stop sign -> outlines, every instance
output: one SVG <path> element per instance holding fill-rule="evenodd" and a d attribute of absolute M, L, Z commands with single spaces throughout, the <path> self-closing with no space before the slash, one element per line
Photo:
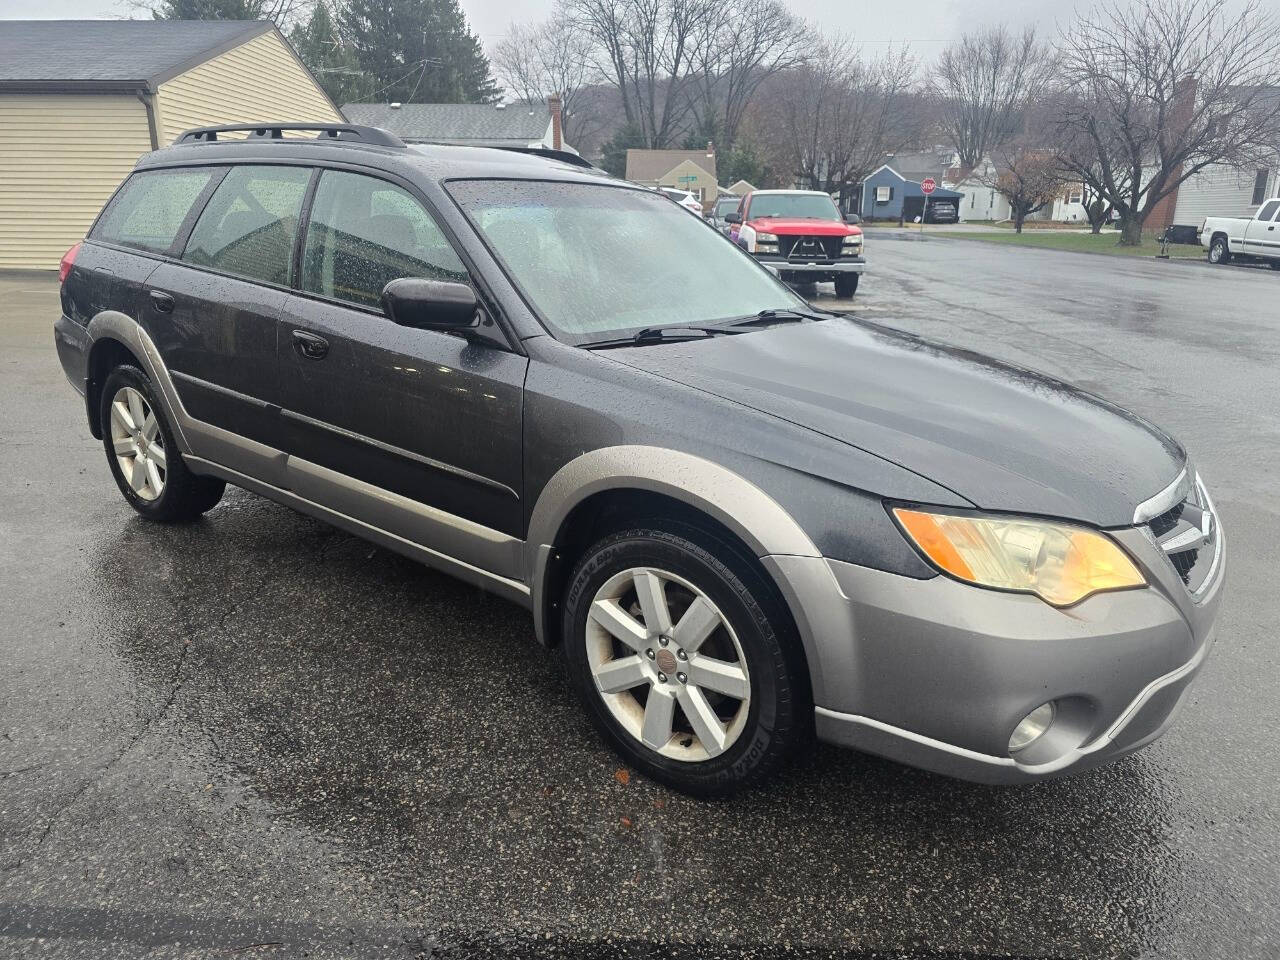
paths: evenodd
<path fill-rule="evenodd" d="M 936 188 L 936 182 L 932 177 L 926 178 L 921 182 L 921 187 L 922 191 L 926 196 L 932 193 Z"/>

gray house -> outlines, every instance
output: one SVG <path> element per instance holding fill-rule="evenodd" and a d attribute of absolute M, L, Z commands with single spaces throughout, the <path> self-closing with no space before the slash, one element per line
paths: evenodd
<path fill-rule="evenodd" d="M 500 147 L 534 147 L 578 152 L 562 140 L 559 98 L 551 97 L 547 104 L 519 102 L 508 104 L 389 103 L 348 103 L 342 109 L 350 123 L 387 129 L 406 142 L 427 142 Z"/>

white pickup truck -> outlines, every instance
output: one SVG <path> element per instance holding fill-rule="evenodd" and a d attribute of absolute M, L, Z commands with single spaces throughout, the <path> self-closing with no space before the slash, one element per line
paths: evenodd
<path fill-rule="evenodd" d="M 1265 201 L 1252 218 L 1207 218 L 1202 225 L 1200 235 L 1202 247 L 1207 250 L 1209 262 L 1217 264 L 1229 263 L 1234 258 L 1267 260 L 1273 269 L 1280 270 L 1280 198 Z"/>

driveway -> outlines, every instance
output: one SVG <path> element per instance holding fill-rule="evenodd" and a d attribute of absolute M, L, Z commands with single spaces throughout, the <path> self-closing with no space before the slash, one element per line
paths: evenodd
<path fill-rule="evenodd" d="M 278 506 L 236 491 L 196 526 L 158 527 L 136 519 L 121 501 L 51 348 L 57 284 L 46 275 L 0 275 L 0 428 L 4 501 L 0 524 L 0 955 L 80 957 L 776 957 L 1274 957 L 1280 949 L 1280 822 L 1276 624 L 1280 602 L 1271 574 L 1280 566 L 1280 383 L 1275 375 L 1280 345 L 1279 277 L 937 241 L 876 243 L 855 312 L 1062 374 L 1170 426 L 1185 442 L 1213 488 L 1231 541 L 1232 571 L 1219 644 L 1177 726 L 1148 751 L 1082 777 L 1012 789 L 970 785 L 822 747 L 774 783 L 730 802 L 696 802 L 628 774 L 588 728 L 555 656 L 538 649 L 524 611 Z"/>

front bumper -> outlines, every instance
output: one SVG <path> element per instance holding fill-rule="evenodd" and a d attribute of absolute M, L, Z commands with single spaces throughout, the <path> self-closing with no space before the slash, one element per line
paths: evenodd
<path fill-rule="evenodd" d="M 1225 562 L 1222 558 L 1199 601 L 1194 601 L 1162 552 L 1140 529 L 1112 532 L 1147 574 L 1149 587 L 1095 595 L 1069 609 L 1057 610 L 1033 596 L 980 589 L 940 576 L 922 581 L 831 560 L 773 557 L 765 561 L 779 577 L 806 641 L 816 705 L 815 727 L 819 738 L 936 772 L 985 783 L 1019 783 L 1086 769 L 1135 751 L 1158 737 L 1169 726 L 1212 647 L 1216 614 L 1223 590 Z M 1023 717 L 1048 700 L 1058 703 L 1057 717 L 1046 735 L 1015 757 L 1008 752 L 1009 737 Z"/>
<path fill-rule="evenodd" d="M 767 254 L 753 254 L 760 263 L 779 273 L 824 274 L 833 274 L 862 273 L 866 268 L 866 260 L 862 256 L 843 258 L 836 260 L 824 260 L 802 261 L 790 260 L 777 255 Z"/>

